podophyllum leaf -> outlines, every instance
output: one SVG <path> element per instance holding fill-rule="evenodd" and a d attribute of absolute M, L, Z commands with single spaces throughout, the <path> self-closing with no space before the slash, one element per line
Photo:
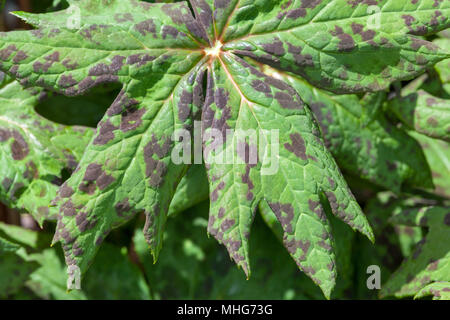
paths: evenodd
<path fill-rule="evenodd" d="M 209 193 L 209 186 L 205 168 L 204 165 L 192 165 L 188 170 L 185 176 L 181 180 L 177 187 L 169 208 L 168 216 L 175 215 L 208 199 Z"/>
<path fill-rule="evenodd" d="M 446 92 L 450 95 L 450 59 L 447 59 L 440 62 L 435 65 L 435 69 L 439 75 L 441 81 Z M 450 38 L 438 38 L 440 39 L 435 39 L 433 42 L 441 48 L 445 50 L 450 51 Z"/>
<path fill-rule="evenodd" d="M 422 298 L 428 296 L 433 296 L 433 300 L 450 300 L 450 282 L 435 282 L 428 285 L 419 291 L 414 297 L 414 299 Z"/>
<path fill-rule="evenodd" d="M 390 192 L 381 192 L 368 202 L 364 211 L 369 221 L 373 227 L 376 241 L 375 246 L 365 241 L 358 240 L 355 245 L 355 255 L 356 259 L 353 262 L 356 267 L 357 283 L 357 295 L 358 299 L 377 298 L 378 291 L 369 290 L 367 286 L 367 267 L 374 265 L 380 267 L 381 283 L 382 286 L 388 280 L 390 276 L 400 265 L 403 259 L 409 255 L 415 246 L 423 236 L 422 231 L 420 227 L 393 225 L 389 223 L 389 219 L 394 213 L 399 211 L 405 203 L 405 199 L 396 197 Z"/>
<path fill-rule="evenodd" d="M 422 90 L 417 91 L 417 92 L 390 100 L 387 104 L 389 109 L 395 113 L 400 120 L 410 128 L 415 130 L 418 132 L 434 138 L 450 141 L 450 100 L 441 99 L 433 96 Z"/>
<path fill-rule="evenodd" d="M 284 230 L 284 244 L 301 269 L 319 284 L 327 297 L 334 285 L 335 272 L 329 225 L 320 202 L 322 194 L 330 202 L 333 213 L 372 239 L 371 229 L 320 136 L 320 132 L 308 108 L 293 89 L 281 81 L 265 75 L 238 57 L 225 53 L 212 63 L 208 76 L 207 96 L 202 119 L 205 143 L 205 159 L 210 185 L 211 210 L 208 231 L 227 247 L 231 257 L 249 275 L 248 237 L 255 210 L 259 202 L 264 198 L 275 213 Z M 279 145 L 279 149 L 275 155 L 273 147 Z M 253 135 L 247 131 L 252 129 L 256 130 Z M 280 136 L 274 141 L 275 132 Z M 219 131 L 219 137 L 213 130 Z M 260 140 L 257 148 L 258 135 Z"/>
<path fill-rule="evenodd" d="M 1 178 L 0 189 L 0 200 L 4 202 L 11 207 L 28 211 L 41 225 L 45 218 L 55 217 L 57 211 L 49 208 L 49 204 L 55 197 L 61 181 L 63 169 L 74 170 L 85 146 L 90 139 L 93 132 L 84 128 L 62 126 L 47 120 L 37 114 L 34 109 L 43 90 L 39 88 L 24 89 L 17 81 L 9 81 L 0 88 L 0 174 Z"/>
<path fill-rule="evenodd" d="M 401 297 L 412 296 L 416 294 L 427 285 L 433 282 L 440 281 L 448 281 L 450 277 L 450 207 L 442 207 L 432 206 L 430 207 L 404 207 L 402 212 L 395 215 L 391 218 L 392 223 L 404 225 L 427 227 L 428 231 L 427 235 L 419 242 L 411 256 L 406 260 L 383 287 L 380 293 L 383 296 L 392 296 Z"/>
<path fill-rule="evenodd" d="M 337 96 L 313 87 L 304 80 L 299 77 L 285 73 L 277 72 L 272 69 L 265 69 L 272 75 L 289 83 L 300 95 L 313 111 L 320 125 L 327 146 L 341 167 L 351 173 L 368 180 L 377 185 L 399 192 L 403 183 L 427 187 L 432 185 L 431 174 L 419 144 L 405 132 L 388 122 L 382 114 L 378 114 L 373 121 L 365 126 L 362 117 L 364 113 L 362 103 L 356 95 L 347 95 Z"/>
<path fill-rule="evenodd" d="M 433 0 L 412 1 L 408 0 L 387 0 L 367 2 L 342 0 L 315 1 L 232 0 L 216 2 L 217 14 L 223 13 L 224 17 L 216 19 L 219 26 L 225 21 L 228 25 L 220 39 L 227 43 L 223 48 L 244 56 L 248 56 L 272 66 L 299 74 L 315 85 L 339 93 L 383 90 L 396 80 L 410 79 L 435 63 L 450 56 L 432 43 L 423 40 L 413 35 L 426 35 L 448 28 L 450 24 L 450 5 L 448 1 L 437 2 Z M 233 14 L 228 15 L 231 9 Z"/>
<path fill-rule="evenodd" d="M 450 199 L 450 144 L 444 141 L 433 139 L 413 131 L 408 133 L 415 138 L 421 145 L 428 163 L 432 171 L 432 176 L 434 187 L 434 193 L 440 196 Z"/>

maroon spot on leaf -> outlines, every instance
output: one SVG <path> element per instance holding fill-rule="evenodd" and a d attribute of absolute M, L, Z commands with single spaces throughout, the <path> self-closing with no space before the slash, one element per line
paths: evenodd
<path fill-rule="evenodd" d="M 308 205 L 310 210 L 316 214 L 318 218 L 322 221 L 326 221 L 327 219 L 323 208 L 320 202 L 321 201 L 314 201 L 310 199 L 308 199 Z"/>
<path fill-rule="evenodd" d="M 150 62 L 156 59 L 156 57 L 148 55 L 149 54 L 136 54 L 128 56 L 127 61 L 126 63 L 129 65 L 136 65 L 139 67 L 141 67 L 147 64 L 147 62 Z"/>
<path fill-rule="evenodd" d="M 4 142 L 10 139 L 11 137 L 11 132 L 9 130 L 0 128 L 0 142 Z"/>
<path fill-rule="evenodd" d="M 196 10 L 196 15 L 201 23 L 203 24 L 205 28 L 209 28 L 212 24 L 213 20 L 212 19 L 212 11 L 210 6 L 203 0 L 196 0 L 195 3 L 197 11 Z"/>
<path fill-rule="evenodd" d="M 125 132 L 137 129 L 142 123 L 142 118 L 146 111 L 145 107 L 139 109 L 135 106 L 131 106 L 122 112 L 122 115 L 120 129 L 121 131 Z"/>
<path fill-rule="evenodd" d="M 286 204 L 278 203 L 268 203 L 271 208 L 275 214 L 278 220 L 282 226 L 284 232 L 291 234 L 293 233 L 293 228 L 292 224 L 294 216 L 294 209 L 291 204 L 287 203 Z"/>
<path fill-rule="evenodd" d="M 435 117 L 431 116 L 431 117 L 427 119 L 427 124 L 434 128 L 436 128 L 439 124 L 438 120 Z"/>
<path fill-rule="evenodd" d="M 288 11 L 286 17 L 292 19 L 296 19 L 301 17 L 305 17 L 306 15 L 306 10 L 303 8 L 298 8 L 296 9 L 295 9 Z"/>
<path fill-rule="evenodd" d="M 235 221 L 234 219 L 226 219 L 222 222 L 221 227 L 222 231 L 225 232 L 229 230 L 230 228 L 234 226 L 236 222 Z"/>
<path fill-rule="evenodd" d="M 174 27 L 166 25 L 162 27 L 161 32 L 163 39 L 166 39 L 168 35 L 169 35 L 176 39 L 176 38 L 181 37 L 186 37 L 186 34 L 178 30 Z"/>
<path fill-rule="evenodd" d="M 114 132 L 115 130 L 120 129 L 111 123 L 110 119 L 109 119 L 104 122 L 99 123 L 99 131 L 97 135 L 94 140 L 94 145 L 104 145 L 115 138 Z"/>
<path fill-rule="evenodd" d="M 371 30 L 364 31 L 364 25 L 359 24 L 355 23 L 352 23 L 351 27 L 354 34 L 358 34 L 361 35 L 363 41 L 368 41 L 373 39 L 376 33 L 375 31 Z"/>
<path fill-rule="evenodd" d="M 132 209 L 131 204 L 130 206 L 129 200 L 130 199 L 126 198 L 125 199 L 119 202 L 114 206 L 118 216 L 120 217 L 124 217 L 128 214 L 131 213 Z"/>
<path fill-rule="evenodd" d="M 64 203 L 61 207 L 61 211 L 64 215 L 65 216 L 69 217 L 74 216 L 76 215 L 77 211 L 74 205 L 70 199 Z"/>
<path fill-rule="evenodd" d="M 251 84 L 252 86 L 256 91 L 264 93 L 266 96 L 271 97 L 271 88 L 264 82 L 258 79 L 254 79 Z"/>
<path fill-rule="evenodd" d="M 108 116 L 112 116 L 120 114 L 125 110 L 126 110 L 140 103 L 135 99 L 128 97 L 128 96 L 124 90 L 121 90 L 112 105 L 108 108 L 107 113 Z"/>
<path fill-rule="evenodd" d="M 26 169 L 24 173 L 24 178 L 27 179 L 31 180 L 32 179 L 37 179 L 39 175 L 39 173 L 36 165 L 33 161 L 29 161 L 26 165 Z"/>
<path fill-rule="evenodd" d="M 211 192 L 210 197 L 211 201 L 214 202 L 218 200 L 218 192 L 223 189 L 224 189 L 225 185 L 225 184 L 222 180 L 215 189 Z"/>
<path fill-rule="evenodd" d="M 305 142 L 301 135 L 297 133 L 294 133 L 290 135 L 291 143 L 285 143 L 284 146 L 287 150 L 293 153 L 299 158 L 303 160 L 307 160 L 309 158 L 306 154 L 306 147 Z"/>
<path fill-rule="evenodd" d="M 149 182 L 152 187 L 157 187 L 161 185 L 164 177 L 167 173 L 167 164 L 161 160 L 167 156 L 169 152 L 172 145 L 170 138 L 162 138 L 162 146 L 154 134 L 151 141 L 144 147 L 144 160 L 146 164 L 146 177 L 149 178 Z"/>
<path fill-rule="evenodd" d="M 222 9 L 228 8 L 230 6 L 231 2 L 231 0 L 214 0 L 214 7 Z"/>
<path fill-rule="evenodd" d="M 303 50 L 304 49 L 300 46 L 296 46 L 291 43 L 287 42 L 288 48 L 288 52 L 291 53 L 294 58 L 296 65 L 303 67 L 313 67 L 314 63 L 311 55 L 309 54 L 301 54 Z"/>
<path fill-rule="evenodd" d="M 74 256 L 81 256 L 83 253 L 82 247 L 81 249 L 78 244 L 79 243 L 74 243 L 74 244 L 72 248 L 72 249 Z"/>
<path fill-rule="evenodd" d="M 74 193 L 74 191 L 71 187 L 66 184 L 68 183 L 64 183 L 61 187 L 59 191 L 59 195 L 63 198 L 67 198 L 71 197 Z"/>
<path fill-rule="evenodd" d="M 78 67 L 78 63 L 74 62 L 71 62 L 73 61 L 69 58 L 67 58 L 63 60 L 62 63 L 63 66 L 70 70 L 73 70 L 77 68 Z"/>
<path fill-rule="evenodd" d="M 8 60 L 12 53 L 17 51 L 17 47 L 14 45 L 10 45 L 4 49 L 0 50 L 0 60 Z"/>
<path fill-rule="evenodd" d="M 26 59 L 27 57 L 28 59 L 28 55 L 24 52 L 25 51 L 19 50 L 16 54 L 13 60 L 14 63 L 18 63 Z"/>
<path fill-rule="evenodd" d="M 283 42 L 276 38 L 271 41 L 271 43 L 266 43 L 262 44 L 262 48 L 268 53 L 272 55 L 278 56 L 282 56 L 285 54 L 285 50 L 283 46 Z"/>
<path fill-rule="evenodd" d="M 84 232 L 88 230 L 90 230 L 95 227 L 96 223 L 97 223 L 96 220 L 91 220 L 90 222 L 88 218 L 87 220 L 87 212 L 80 212 L 76 217 L 75 219 L 77 227 L 79 228 L 80 232 Z"/>
<path fill-rule="evenodd" d="M 58 80 L 58 85 L 61 87 L 66 89 L 67 88 L 75 86 L 78 82 L 69 74 L 70 75 L 61 75 L 59 82 Z"/>
<path fill-rule="evenodd" d="M 44 37 L 44 35 L 42 31 L 43 30 L 37 29 L 33 30 L 31 30 L 30 33 L 35 37 L 40 39 Z"/>
<path fill-rule="evenodd" d="M 424 40 L 416 38 L 412 38 L 412 42 L 411 47 L 413 50 L 417 50 L 421 48 L 423 46 L 432 51 L 436 51 L 438 50 L 438 46 L 437 46 L 431 42 Z"/>
<path fill-rule="evenodd" d="M 29 147 L 27 143 L 19 132 L 14 130 L 13 132 L 12 130 L 12 136 L 14 139 L 13 143 L 11 145 L 11 154 L 14 160 L 23 160 L 29 153 Z"/>
<path fill-rule="evenodd" d="M 330 32 L 333 36 L 337 36 L 340 40 L 338 44 L 338 50 L 342 51 L 343 52 L 347 52 L 352 51 L 355 47 L 355 43 L 351 35 L 344 32 L 342 28 L 338 26 L 335 26 L 335 30 Z"/>
<path fill-rule="evenodd" d="M 193 102 L 193 94 L 186 90 L 183 90 L 180 97 L 178 104 L 178 117 L 180 121 L 184 123 L 189 117 L 191 114 L 191 106 Z"/>
<path fill-rule="evenodd" d="M 156 38 L 156 26 L 153 21 L 154 20 L 150 19 L 141 22 L 135 25 L 135 29 L 143 36 L 145 36 L 148 34 L 153 34 L 153 37 Z"/>
<path fill-rule="evenodd" d="M 100 63 L 96 65 L 89 70 L 89 76 L 96 76 L 113 75 L 117 73 L 123 66 L 125 58 L 124 56 L 120 56 L 116 55 L 118 56 L 114 56 L 112 60 L 110 65 L 108 65 L 104 63 Z"/>

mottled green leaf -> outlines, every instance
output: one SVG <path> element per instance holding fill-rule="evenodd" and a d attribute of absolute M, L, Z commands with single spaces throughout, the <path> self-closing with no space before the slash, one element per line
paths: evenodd
<path fill-rule="evenodd" d="M 403 259 L 409 255 L 416 244 L 419 242 L 423 235 L 421 228 L 418 227 L 393 225 L 389 223 L 389 219 L 395 211 L 401 210 L 404 200 L 396 198 L 389 192 L 379 194 L 369 202 L 365 209 L 365 213 L 370 221 L 374 231 L 376 242 L 375 246 L 365 241 L 357 240 L 355 251 L 355 259 L 354 263 L 356 268 L 357 286 L 357 296 L 359 299 L 378 298 L 379 290 L 369 290 L 366 282 L 368 277 L 367 268 L 374 265 L 380 267 L 381 285 L 382 289 L 384 284 L 392 274 L 400 265 Z"/>
<path fill-rule="evenodd" d="M 434 138 L 450 141 L 450 100 L 443 99 L 433 96 L 422 90 L 400 97 L 388 101 L 388 108 L 395 113 L 400 120 L 410 128 L 415 130 L 418 132 Z"/>
<path fill-rule="evenodd" d="M 410 135 L 414 137 L 421 145 L 428 163 L 432 171 L 432 176 L 434 187 L 434 193 L 440 196 L 450 199 L 450 144 L 447 142 L 430 138 L 421 134 L 414 132 L 410 132 Z"/>
<path fill-rule="evenodd" d="M 67 10 L 44 14 L 15 13 L 38 29 L 0 34 L 0 69 L 21 80 L 22 84 L 44 87 L 69 96 L 79 95 L 102 83 L 119 83 L 121 91 L 98 125 L 96 133 L 86 148 L 80 143 L 77 150 L 82 157 L 76 170 L 60 189 L 54 203 L 60 211 L 54 241 L 62 241 L 67 265 L 77 265 L 85 272 L 109 231 L 124 224 L 138 213 L 145 213 L 144 234 L 155 259 L 161 249 L 167 216 L 203 200 L 206 184 L 199 185 L 196 195 L 187 201 L 181 200 L 196 191 L 192 185 L 201 180 L 188 171 L 190 163 L 175 163 L 171 157 L 186 140 L 172 138 L 177 129 L 195 132 L 195 120 L 202 120 L 203 150 L 208 177 L 211 205 L 208 231 L 227 247 L 232 257 L 246 272 L 250 273 L 248 239 L 255 211 L 261 200 L 267 201 L 282 226 L 285 246 L 298 264 L 329 296 L 335 281 L 335 262 L 330 233 L 331 228 L 322 206 L 330 205 L 332 213 L 372 239 L 371 229 L 326 146 L 310 109 L 302 100 L 308 99 L 284 82 L 262 73 L 237 56 L 245 56 L 303 76 L 307 81 L 335 92 L 379 91 L 386 88 L 394 81 L 412 78 L 439 61 L 449 57 L 448 53 L 416 35 L 427 35 L 448 28 L 449 2 L 396 0 L 385 0 L 374 3 L 349 0 L 308 1 L 242 0 L 194 0 L 189 3 L 153 4 L 132 0 L 71 0 Z M 346 106 L 350 123 L 344 129 L 352 134 L 350 141 L 337 128 L 330 140 L 339 134 L 340 145 L 353 144 L 338 155 L 343 168 L 399 192 L 403 183 L 425 187 L 431 186 L 429 172 L 422 153 L 414 142 L 386 121 L 376 107 L 383 98 L 361 101 L 357 96 L 329 97 L 332 107 L 337 103 Z M 272 147 L 278 147 L 275 174 L 264 175 L 265 160 L 272 155 Z M 263 152 L 254 164 L 247 153 L 259 142 Z M 256 130 L 258 139 L 236 133 L 228 134 L 227 129 Z M 232 163 L 208 162 L 206 158 L 229 154 Z M 361 120 L 361 104 L 366 108 L 374 104 L 374 113 Z M 223 141 L 209 137 L 216 128 Z M 271 130 L 278 130 L 279 141 L 273 142 Z M 361 130 L 366 134 L 364 141 L 357 135 Z M 59 139 L 58 148 L 65 144 L 64 139 Z"/>
<path fill-rule="evenodd" d="M 435 67 L 436 70 L 439 75 L 441 81 L 446 92 L 450 95 L 450 59 L 446 59 L 436 64 Z M 442 48 L 448 51 L 450 50 L 450 38 L 438 38 L 440 39 L 436 39 L 432 42 Z"/>
<path fill-rule="evenodd" d="M 450 282 L 435 282 L 428 285 L 422 289 L 416 294 L 414 298 L 416 299 L 418 298 L 422 298 L 428 296 L 433 296 L 433 300 L 450 300 Z"/>
<path fill-rule="evenodd" d="M 450 278 L 450 207 L 426 206 L 405 206 L 402 211 L 397 213 L 391 218 L 391 222 L 395 224 L 424 227 L 428 229 L 427 235 L 416 245 L 415 249 L 411 255 L 390 278 L 381 291 L 381 296 L 391 296 L 402 297 L 413 296 L 430 283 L 440 281 L 448 281 Z"/>
<path fill-rule="evenodd" d="M 37 114 L 34 109 L 43 90 L 39 88 L 24 89 L 18 82 L 8 80 L 0 88 L 0 200 L 11 207 L 29 212 L 40 224 L 45 219 L 51 217 L 55 218 L 57 211 L 49 207 L 50 201 L 54 199 L 62 179 L 63 170 L 74 170 L 87 142 L 92 135 L 91 131 L 84 128 L 62 126 L 47 120 Z"/>

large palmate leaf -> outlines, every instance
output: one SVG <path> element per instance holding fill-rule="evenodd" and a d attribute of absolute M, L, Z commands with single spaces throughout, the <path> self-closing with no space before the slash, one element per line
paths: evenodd
<path fill-rule="evenodd" d="M 40 116 L 35 112 L 34 107 L 37 103 L 40 95 L 43 91 L 39 88 L 24 89 L 18 82 L 4 79 L 4 83 L 0 88 L 0 200 L 11 207 L 26 210 L 41 224 L 45 218 L 57 215 L 57 210 L 49 208 L 50 201 L 55 198 L 58 189 L 62 182 L 63 170 L 74 170 L 87 142 L 92 136 L 92 131 L 81 127 L 69 127 L 56 124 Z"/>
<path fill-rule="evenodd" d="M 88 0 L 80 2 L 72 0 L 70 9 L 46 14 L 16 13 L 38 29 L 0 34 L 0 68 L 27 84 L 37 85 L 71 96 L 81 94 L 101 83 L 118 82 L 122 90 L 101 121 L 75 172 L 62 186 L 54 203 L 60 210 L 54 241 L 62 241 L 68 265 L 78 265 L 84 273 L 109 230 L 125 223 L 137 213 L 144 212 L 146 216 L 144 232 L 155 259 L 161 249 L 165 222 L 177 186 L 196 156 L 184 156 L 182 161 L 174 161 L 172 155 L 198 148 L 184 148 L 192 133 L 195 141 L 195 120 L 201 120 L 203 148 L 209 183 L 211 205 L 208 231 L 226 246 L 232 258 L 250 275 L 248 238 L 255 211 L 261 199 L 267 201 L 283 228 L 285 245 L 297 263 L 329 296 L 335 281 L 335 264 L 329 223 L 322 208 L 328 201 L 333 214 L 372 239 L 371 229 L 326 146 L 310 109 L 291 85 L 259 71 L 240 58 L 247 57 L 302 76 L 311 83 L 335 92 L 377 91 L 387 87 L 393 81 L 411 78 L 449 55 L 431 43 L 414 36 L 430 34 L 448 27 L 449 3 L 432 1 L 379 1 L 377 16 L 369 12 L 367 3 L 340 0 L 318 1 L 232 0 L 228 1 L 192 0 L 190 8 L 187 3 L 153 4 L 130 0 Z M 190 136 L 178 137 L 179 129 Z"/>
<path fill-rule="evenodd" d="M 447 281 L 450 279 L 450 249 L 449 245 L 450 241 L 450 208 L 434 206 L 426 207 L 419 207 L 405 206 L 391 218 L 392 223 L 396 224 L 414 226 L 419 226 L 428 228 L 428 234 L 419 242 L 411 255 L 391 277 L 387 283 L 383 286 L 381 293 L 384 296 L 389 296 L 404 297 L 418 294 L 426 285 L 436 282 Z"/>

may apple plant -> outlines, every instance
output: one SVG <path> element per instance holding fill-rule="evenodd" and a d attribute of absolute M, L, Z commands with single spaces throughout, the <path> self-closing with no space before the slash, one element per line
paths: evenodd
<path fill-rule="evenodd" d="M 85 272 L 108 234 L 142 212 L 145 216 L 144 235 L 155 261 L 162 247 L 167 218 L 209 197 L 210 202 L 208 232 L 226 247 L 233 261 L 250 277 L 249 240 L 252 223 L 258 209 L 273 228 L 300 269 L 314 281 L 328 299 L 337 282 L 335 233 L 330 218 L 330 213 L 371 240 L 376 240 L 370 224 L 344 178 L 343 171 L 397 194 L 413 188 L 433 190 L 439 186 L 429 167 L 430 157 L 407 131 L 412 130 L 435 139 L 449 141 L 448 65 L 445 60 L 449 58 L 447 37 L 431 41 L 430 36 L 449 28 L 450 2 L 435 0 L 195 0 L 172 3 L 150 3 L 134 0 L 68 0 L 70 6 L 64 10 L 39 14 L 20 12 L 13 13 L 32 26 L 32 30 L 0 33 L 0 68 L 4 73 L 0 95 L 0 197 L 7 205 L 29 211 L 41 225 L 46 220 L 57 220 L 53 243 L 60 242 L 64 251 L 66 264 Z M 35 107 L 47 91 L 69 96 L 80 96 L 105 83 L 119 83 L 121 90 L 94 130 L 57 124 L 36 113 Z M 448 260 L 442 260 L 435 279 L 412 262 L 405 267 L 414 271 L 412 280 L 405 274 L 394 276 L 391 285 L 384 289 L 385 294 L 415 293 L 424 294 L 440 289 L 450 278 Z M 430 227 L 430 246 L 424 245 L 431 260 L 435 237 L 448 237 L 449 216 L 444 202 L 437 202 L 444 207 L 422 207 L 391 218 L 395 222 Z M 401 85 L 435 67 L 446 95 L 430 91 L 420 79 Z M 447 182 L 436 194 L 443 199 L 449 196 Z M 275 171 L 265 172 L 268 160 L 276 162 Z M 199 152 L 204 158 L 203 165 L 195 159 Z M 433 285 L 417 289 L 417 283 Z M 418 219 L 431 214 L 429 222 Z M 193 141 L 198 132 L 200 145 Z M 388 92 L 393 83 L 396 90 Z"/>

